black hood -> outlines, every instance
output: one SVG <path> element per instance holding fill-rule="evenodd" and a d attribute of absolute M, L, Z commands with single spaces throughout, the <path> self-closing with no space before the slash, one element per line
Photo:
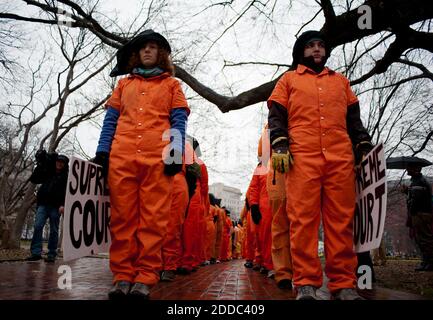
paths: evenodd
<path fill-rule="evenodd" d="M 312 40 L 322 40 L 325 44 L 325 57 L 323 62 L 323 66 L 329 57 L 330 51 L 327 45 L 326 37 L 319 31 L 310 30 L 302 33 L 296 41 L 293 48 L 292 57 L 293 58 L 292 63 L 290 70 L 296 70 L 298 64 L 303 64 L 308 66 L 311 62 L 304 61 L 304 49 L 306 44 Z"/>
<path fill-rule="evenodd" d="M 118 51 L 116 55 L 117 59 L 117 64 L 111 72 L 109 76 L 113 77 L 125 74 L 127 74 L 131 71 L 126 69 L 130 58 L 133 52 L 138 51 L 144 43 L 150 41 L 154 41 L 158 43 L 161 47 L 168 51 L 168 53 L 171 53 L 171 48 L 166 38 L 151 29 L 149 29 L 142 32 L 122 46 Z"/>
<path fill-rule="evenodd" d="M 197 139 L 192 136 L 191 136 L 187 134 L 186 138 L 189 143 L 190 143 L 193 148 L 193 149 L 197 156 L 198 157 L 200 158 L 202 155 L 199 143 Z"/>
<path fill-rule="evenodd" d="M 216 200 L 215 196 L 211 193 L 209 193 L 209 199 L 210 205 L 214 205 L 216 204 L 215 200 Z"/>
<path fill-rule="evenodd" d="M 64 163 L 65 165 L 66 166 L 67 166 L 69 162 L 69 158 L 67 156 L 63 155 L 58 155 L 56 161 L 60 161 Z"/>

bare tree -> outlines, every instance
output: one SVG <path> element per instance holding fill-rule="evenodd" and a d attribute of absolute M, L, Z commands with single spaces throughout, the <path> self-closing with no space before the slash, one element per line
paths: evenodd
<path fill-rule="evenodd" d="M 429 0 L 391 0 L 343 1 L 318 0 L 309 3 L 305 13 L 305 23 L 299 26 L 296 36 L 312 24 L 322 20 L 321 29 L 329 39 L 329 43 L 338 59 L 330 61 L 333 68 L 347 75 L 368 112 L 364 117 L 375 140 L 384 139 L 387 144 L 387 155 L 409 152 L 413 154 L 431 152 L 432 130 L 431 126 L 432 120 L 431 105 L 426 97 L 431 89 L 432 75 L 430 71 L 433 36 L 431 25 L 433 10 Z M 57 28 L 60 22 L 72 30 L 88 30 L 108 48 L 118 48 L 137 33 L 157 21 L 170 37 L 181 44 L 174 57 L 176 64 L 176 76 L 185 82 L 193 92 L 188 94 L 193 98 L 194 114 L 198 116 L 192 119 L 190 127 L 200 123 L 212 123 L 214 119 L 209 105 L 214 104 L 223 113 L 240 109 L 264 101 L 268 98 L 280 76 L 290 65 L 285 61 L 241 61 L 224 59 L 222 74 L 229 69 L 256 67 L 260 66 L 272 70 L 262 83 L 239 89 L 232 83 L 225 85 L 210 81 L 211 85 L 201 82 L 198 70 L 214 58 L 214 51 L 228 33 L 233 33 L 235 41 L 232 46 L 238 46 L 245 34 L 238 34 L 237 25 L 244 23 L 254 26 L 263 23 L 258 42 L 267 37 L 277 37 L 277 30 L 283 27 L 295 1 L 284 2 L 247 0 L 241 1 L 221 1 L 200 8 L 190 16 L 192 21 L 195 17 L 223 17 L 212 26 L 222 25 L 213 32 L 202 25 L 192 24 L 194 34 L 190 43 L 182 44 L 179 38 L 191 30 L 178 25 L 174 28 L 162 15 L 169 6 L 167 0 L 143 1 L 138 13 L 126 27 L 103 14 L 101 4 L 78 0 L 39 1 L 33 0 L 21 0 L 30 8 L 38 10 L 31 14 L 18 9 L 0 12 L 0 21 L 15 21 L 44 24 Z M 360 28 L 358 23 L 362 14 L 357 12 L 364 5 L 371 9 L 372 28 Z M 200 52 L 192 59 L 190 53 L 196 49 Z M 55 129 L 49 141 L 56 141 Z M 211 104 L 203 104 L 201 98 Z M 188 25 L 187 19 L 181 22 Z M 200 101 L 196 107 L 194 101 Z"/>
<path fill-rule="evenodd" d="M 29 164 L 33 163 L 31 155 L 33 155 L 36 148 L 47 146 L 48 151 L 55 151 L 61 142 L 74 127 L 92 117 L 107 98 L 107 93 L 101 92 L 99 100 L 92 105 L 87 104 L 81 111 L 72 109 L 68 111 L 69 103 L 85 85 L 103 70 L 114 58 L 105 54 L 100 42 L 95 40 L 86 29 L 81 29 L 76 32 L 72 30 L 64 29 L 58 26 L 55 30 L 57 34 L 53 36 L 57 41 L 65 66 L 59 71 L 48 74 L 46 80 L 40 81 L 39 73 L 44 66 L 45 56 L 32 74 L 31 84 L 26 103 L 22 104 L 9 103 L 1 112 L 3 116 L 15 122 L 16 129 L 12 134 L 19 138 L 10 142 L 10 147 L 15 149 L 0 177 L 1 191 L 7 191 L 5 187 L 17 170 L 16 165 L 20 159 L 26 159 Z M 26 185 L 21 190 L 20 202 L 13 201 L 2 194 L 1 203 L 0 219 L 3 223 L 3 237 L 2 246 L 8 248 L 18 248 L 23 225 L 29 210 L 35 201 L 35 185 L 30 183 L 26 180 Z M 51 128 L 45 135 L 40 134 L 37 142 L 30 145 L 29 139 L 36 139 L 35 130 L 43 121 L 47 121 L 53 116 Z M 49 81 L 54 75 L 56 80 L 53 86 Z M 43 96 L 49 96 L 41 105 L 38 101 L 43 100 Z M 30 175 L 27 170 L 27 179 Z"/>

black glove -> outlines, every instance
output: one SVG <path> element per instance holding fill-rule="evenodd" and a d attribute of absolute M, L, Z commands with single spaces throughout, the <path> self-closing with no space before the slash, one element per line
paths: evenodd
<path fill-rule="evenodd" d="M 366 156 L 374 147 L 372 143 L 368 141 L 362 141 L 356 145 L 354 155 L 355 153 L 355 165 L 359 165 L 361 163 L 363 156 Z"/>
<path fill-rule="evenodd" d="M 172 153 L 175 161 L 169 164 L 168 165 L 165 161 L 164 175 L 165 174 L 168 176 L 173 176 L 182 171 L 182 165 L 183 167 L 182 158 L 182 153 L 176 150 L 173 150 Z"/>
<path fill-rule="evenodd" d="M 253 205 L 251 205 L 251 214 L 253 222 L 257 225 L 258 225 L 262 217 L 261 213 L 259 209 L 259 205 L 255 204 Z"/>
<path fill-rule="evenodd" d="M 173 176 L 182 171 L 182 164 L 178 164 L 172 163 L 174 164 L 165 165 L 164 172 L 167 176 Z"/>
<path fill-rule="evenodd" d="M 104 152 L 100 151 L 102 152 L 96 152 L 96 154 L 94 158 L 90 160 L 92 162 L 101 166 L 102 168 L 102 172 L 104 177 L 107 177 L 109 165 L 109 154 L 108 152 Z"/>

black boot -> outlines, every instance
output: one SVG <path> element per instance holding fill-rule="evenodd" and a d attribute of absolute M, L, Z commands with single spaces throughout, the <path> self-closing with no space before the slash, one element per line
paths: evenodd
<path fill-rule="evenodd" d="M 129 292 L 131 287 L 131 283 L 127 281 L 117 281 L 109 292 L 108 295 L 110 300 L 117 300 L 126 298 Z"/>
<path fill-rule="evenodd" d="M 150 287 L 142 283 L 135 283 L 131 289 L 129 294 L 133 299 L 142 300 L 147 300 L 149 299 L 150 291 Z"/>

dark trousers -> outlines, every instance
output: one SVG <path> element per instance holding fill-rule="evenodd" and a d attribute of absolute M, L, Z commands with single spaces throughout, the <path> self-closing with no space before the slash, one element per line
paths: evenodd
<path fill-rule="evenodd" d="M 421 252 L 423 262 L 433 264 L 433 232 L 432 228 L 433 220 L 433 215 L 429 213 L 424 213 L 420 212 L 412 216 L 412 222 L 415 233 L 415 241 Z"/>
<path fill-rule="evenodd" d="M 58 240 L 58 236 L 60 216 L 58 208 L 51 206 L 41 205 L 37 207 L 35 219 L 34 231 L 32 240 L 31 245 L 31 254 L 40 256 L 42 253 L 42 243 L 43 229 L 46 223 L 47 219 L 49 219 L 50 227 L 50 231 L 48 243 L 48 255 L 51 256 L 56 257 L 57 253 Z"/>

